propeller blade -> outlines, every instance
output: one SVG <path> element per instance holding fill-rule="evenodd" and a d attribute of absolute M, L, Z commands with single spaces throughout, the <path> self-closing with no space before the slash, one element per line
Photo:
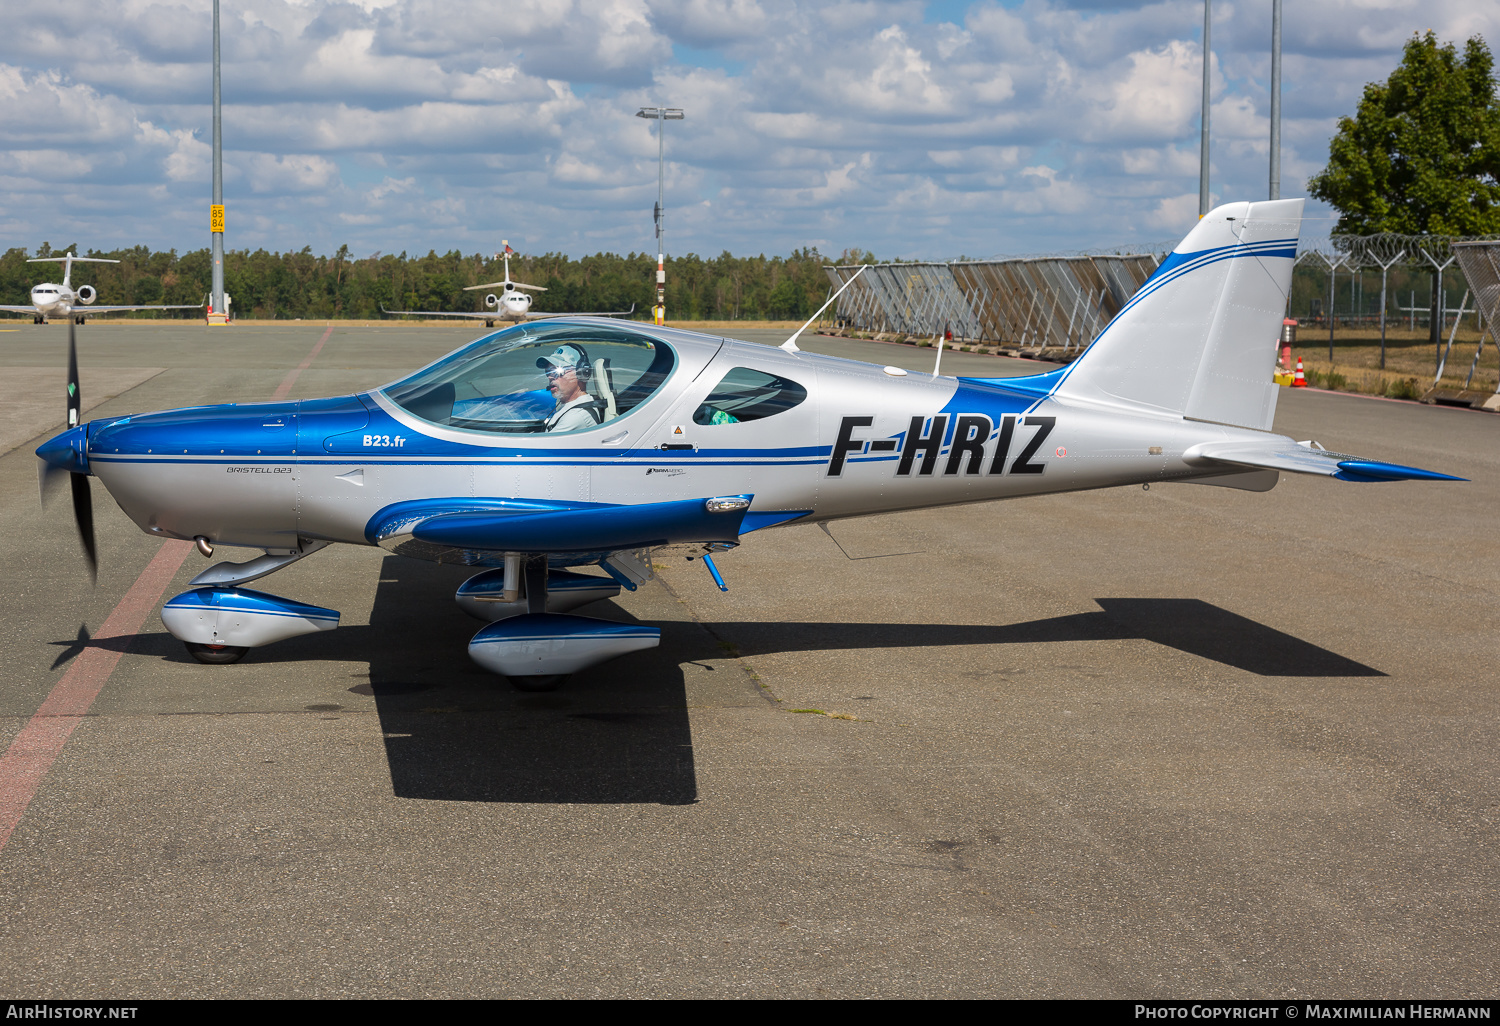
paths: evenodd
<path fill-rule="evenodd" d="M 67 424 L 70 428 L 80 424 L 81 406 L 81 395 L 79 387 L 79 378 L 76 345 L 76 328 L 74 320 L 70 315 L 69 322 L 68 353 L 67 410 Z"/>
<path fill-rule="evenodd" d="M 71 484 L 74 514 L 92 579 L 97 581 L 97 554 L 94 530 L 91 489 L 87 475 L 74 473 L 69 475 Z"/>

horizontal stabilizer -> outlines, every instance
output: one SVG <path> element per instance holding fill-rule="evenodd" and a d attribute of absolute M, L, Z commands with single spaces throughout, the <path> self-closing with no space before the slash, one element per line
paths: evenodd
<path fill-rule="evenodd" d="M 1236 440 L 1202 443 L 1188 448 L 1183 455 L 1184 462 L 1200 466 L 1228 465 L 1327 476 L 1349 481 L 1443 480 L 1461 481 L 1466 479 L 1431 471 L 1329 451 L 1311 441 L 1291 443 L 1283 439 L 1272 439 L 1265 442 Z"/>

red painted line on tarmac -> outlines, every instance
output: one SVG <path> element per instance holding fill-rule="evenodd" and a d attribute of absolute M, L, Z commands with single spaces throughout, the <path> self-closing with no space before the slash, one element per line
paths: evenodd
<path fill-rule="evenodd" d="M 331 335 L 333 328 L 330 322 L 322 336 L 304 360 L 296 368 L 289 372 L 273 394 L 273 399 L 284 399 L 289 393 L 295 382 L 302 372 L 306 370 L 317 357 L 323 346 Z"/>
<path fill-rule="evenodd" d="M 123 597 L 85 648 L 76 658 L 0 760 L 0 851 L 4 848 L 58 754 L 90 708 L 192 548 L 192 544 L 176 540 L 164 542 L 155 557 Z"/>

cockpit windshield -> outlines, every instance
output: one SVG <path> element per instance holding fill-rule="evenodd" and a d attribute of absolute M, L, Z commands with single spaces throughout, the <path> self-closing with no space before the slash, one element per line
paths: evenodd
<path fill-rule="evenodd" d="M 676 365 L 673 351 L 661 341 L 626 328 L 557 324 L 518 325 L 480 340 L 383 389 L 383 394 L 408 412 L 431 423 L 461 429 L 491 432 L 569 432 L 589 429 L 623 416 L 658 390 Z"/>

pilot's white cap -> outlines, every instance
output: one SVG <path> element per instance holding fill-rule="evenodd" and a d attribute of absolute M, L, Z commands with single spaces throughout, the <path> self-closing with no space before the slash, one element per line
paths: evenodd
<path fill-rule="evenodd" d="M 536 364 L 539 368 L 545 369 L 549 367 L 554 367 L 560 369 L 578 369 L 582 356 L 577 348 L 569 346 L 561 346 L 549 355 L 537 359 Z"/>

